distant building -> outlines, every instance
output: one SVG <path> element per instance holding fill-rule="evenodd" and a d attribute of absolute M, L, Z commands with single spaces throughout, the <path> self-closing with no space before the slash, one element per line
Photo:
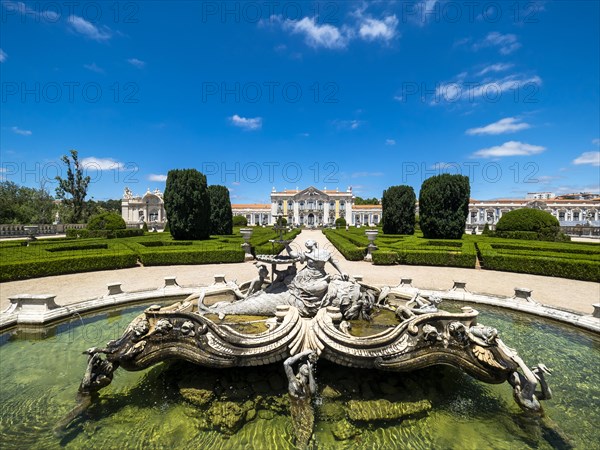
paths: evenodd
<path fill-rule="evenodd" d="M 527 193 L 526 195 L 526 199 L 531 200 L 535 200 L 539 199 L 539 200 L 556 198 L 555 197 L 557 196 L 553 193 L 551 192 L 535 192 L 531 193 Z"/>
<path fill-rule="evenodd" d="M 166 214 L 164 208 L 163 193 L 156 188 L 152 193 L 149 188 L 143 196 L 135 195 L 126 186 L 121 204 L 122 210 L 122 217 L 129 226 L 139 225 L 140 227 L 144 222 L 162 227 L 166 220 Z"/>
<path fill-rule="evenodd" d="M 232 214 L 246 217 L 249 225 L 274 225 L 277 216 L 284 216 L 289 224 L 312 226 L 332 225 L 338 217 L 344 217 L 350 226 L 376 226 L 381 221 L 382 205 L 355 205 L 351 186 L 346 191 L 321 189 L 311 186 L 304 189 L 297 189 L 277 191 L 274 187 L 270 195 L 271 202 L 263 204 L 232 204 Z M 582 226 L 600 229 L 600 199 L 598 194 L 581 193 L 555 197 L 553 193 L 547 192 L 529 193 L 528 198 L 520 199 L 480 200 L 470 199 L 469 210 L 465 226 L 467 232 L 473 231 L 481 232 L 486 223 L 493 229 L 504 213 L 517 209 L 528 207 L 547 211 L 556 217 L 565 229 Z M 148 190 L 143 196 L 134 196 L 127 187 L 122 200 L 122 216 L 129 225 L 140 225 L 145 221 L 151 224 L 163 225 L 166 219 L 162 193 L 157 189 L 152 192 Z M 565 198 L 577 195 L 577 199 Z M 543 199 L 534 196 L 547 196 Z"/>

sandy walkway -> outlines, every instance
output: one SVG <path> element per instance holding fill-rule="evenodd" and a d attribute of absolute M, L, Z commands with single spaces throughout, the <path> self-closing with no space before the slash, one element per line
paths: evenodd
<path fill-rule="evenodd" d="M 566 279 L 513 273 L 469 269 L 417 266 L 375 266 L 363 261 L 355 262 L 347 261 L 326 238 L 320 230 L 304 230 L 291 245 L 296 249 L 304 249 L 304 242 L 309 239 L 316 240 L 321 248 L 325 248 L 332 252 L 342 269 L 350 275 L 362 275 L 365 282 L 377 285 L 397 285 L 402 277 L 412 278 L 414 287 L 426 289 L 450 289 L 454 280 L 467 281 L 467 289 L 476 293 L 512 296 L 516 287 L 525 287 L 533 290 L 532 298 L 541 303 L 570 309 L 590 315 L 593 309 L 591 305 L 600 301 L 600 284 Z M 123 291 L 132 291 L 162 288 L 166 276 L 177 276 L 178 284 L 186 286 L 208 285 L 212 283 L 215 274 L 225 274 L 227 280 L 247 281 L 255 277 L 257 272 L 253 264 L 249 263 L 141 267 L 119 270 L 84 273 L 10 282 L 0 284 L 0 312 L 9 306 L 9 297 L 22 293 L 37 294 L 52 293 L 57 295 L 56 303 L 64 305 L 102 296 L 106 293 L 106 284 L 114 282 L 122 282 Z M 335 269 L 328 267 L 330 272 Z"/>

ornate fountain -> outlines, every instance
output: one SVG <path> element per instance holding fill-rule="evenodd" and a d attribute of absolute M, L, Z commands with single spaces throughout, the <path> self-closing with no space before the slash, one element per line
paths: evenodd
<path fill-rule="evenodd" d="M 378 288 L 358 281 L 343 273 L 327 251 L 319 248 L 314 241 L 306 241 L 306 251 L 294 252 L 283 238 L 282 225 L 278 225 L 279 237 L 275 242 L 286 246 L 287 256 L 257 255 L 258 278 L 239 286 L 232 282 L 219 290 L 205 288 L 184 300 L 166 307 L 152 306 L 132 321 L 120 338 L 109 342 L 104 348 L 88 348 L 88 366 L 79 388 L 80 404 L 63 423 L 67 423 L 89 405 L 100 389 L 108 385 L 119 367 L 131 371 L 141 370 L 166 360 L 177 359 L 212 368 L 244 367 L 283 363 L 289 384 L 290 406 L 298 446 L 306 445 L 311 436 L 313 422 L 311 399 L 315 392 L 318 360 L 325 360 L 348 367 L 404 372 L 441 364 L 458 367 L 480 381 L 497 384 L 509 381 L 515 401 L 525 410 L 538 413 L 542 411 L 539 401 L 551 398 L 551 393 L 543 377 L 550 372 L 542 363 L 530 369 L 515 351 L 502 342 L 497 330 L 477 323 L 478 312 L 469 306 L 454 314 L 439 309 L 440 299 L 432 295 L 428 299 L 416 293 L 412 298 L 401 298 L 388 287 Z M 371 320 L 373 315 L 384 311 L 394 321 L 369 335 L 354 333 L 352 324 Z M 248 321 L 263 323 L 262 329 L 255 332 L 239 329 L 249 315 Z M 324 270 L 328 262 L 339 272 L 333 276 Z M 268 271 L 263 262 L 272 264 L 271 281 L 266 281 Z M 277 265 L 286 265 L 286 270 L 277 270 Z M 295 270 L 298 263 L 305 264 L 300 270 Z"/>

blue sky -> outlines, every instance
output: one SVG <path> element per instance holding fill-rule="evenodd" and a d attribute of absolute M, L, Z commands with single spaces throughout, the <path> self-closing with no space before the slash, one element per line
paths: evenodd
<path fill-rule="evenodd" d="M 24 2 L 2 1 L 0 41 L 1 101 L 0 177 L 26 185 L 55 189 L 54 175 L 65 172 L 59 157 L 76 148 L 92 179 L 88 195 L 97 199 L 120 198 L 125 186 L 142 195 L 149 187 L 163 189 L 168 169 L 193 167 L 207 174 L 209 183 L 227 185 L 234 203 L 267 202 L 272 188 L 353 188 L 356 195 L 378 198 L 389 185 L 410 184 L 417 191 L 425 178 L 442 172 L 470 175 L 472 198 L 483 199 L 522 197 L 530 191 L 578 192 L 598 191 L 600 164 L 600 3 L 596 1 L 498 2 L 462 2 L 446 1 L 282 2 Z"/>

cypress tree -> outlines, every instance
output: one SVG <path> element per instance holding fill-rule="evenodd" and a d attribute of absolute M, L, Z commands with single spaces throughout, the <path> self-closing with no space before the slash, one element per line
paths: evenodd
<path fill-rule="evenodd" d="M 229 235 L 233 234 L 233 217 L 229 193 L 229 191 L 225 186 L 217 185 L 212 185 L 208 187 L 211 209 L 210 222 L 211 228 L 210 235 Z"/>
<path fill-rule="evenodd" d="M 210 217 L 211 213 L 210 200 L 207 185 L 206 176 L 195 169 L 176 169 L 168 172 L 164 197 L 164 205 L 170 226 L 170 231 L 174 239 L 190 239 L 201 240 L 210 238 Z"/>
<path fill-rule="evenodd" d="M 384 234 L 414 234 L 416 215 L 415 217 L 416 197 L 413 188 L 404 184 L 399 186 L 391 186 L 383 192 L 382 201 L 382 228 Z"/>
<path fill-rule="evenodd" d="M 460 239 L 464 233 L 469 204 L 470 192 L 469 180 L 467 176 L 446 174 L 431 177 L 424 181 L 421 187 L 419 198 L 419 206 L 420 226 L 425 238 Z"/>

